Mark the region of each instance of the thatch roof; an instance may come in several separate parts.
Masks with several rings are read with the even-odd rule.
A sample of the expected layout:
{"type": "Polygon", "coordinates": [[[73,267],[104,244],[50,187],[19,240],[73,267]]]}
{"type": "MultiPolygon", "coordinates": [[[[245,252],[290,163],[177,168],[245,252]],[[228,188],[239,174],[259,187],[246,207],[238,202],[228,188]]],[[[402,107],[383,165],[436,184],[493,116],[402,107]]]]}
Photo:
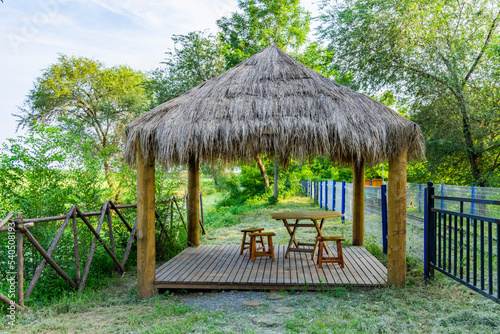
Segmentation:
{"type": "Polygon", "coordinates": [[[270,46],[219,76],[201,84],[182,95],[158,106],[134,120],[126,128],[127,140],[125,150],[126,159],[130,163],[135,162],[136,146],[139,142],[144,155],[153,154],[161,165],[186,164],[191,155],[208,162],[220,159],[224,161],[253,160],[258,153],[269,152],[285,163],[290,157],[302,159],[312,156],[325,156],[342,163],[365,162],[376,164],[407,150],[409,159],[424,157],[423,137],[419,126],[399,115],[395,111],[365,95],[338,84],[301,64],[275,46],[270,46]]]}

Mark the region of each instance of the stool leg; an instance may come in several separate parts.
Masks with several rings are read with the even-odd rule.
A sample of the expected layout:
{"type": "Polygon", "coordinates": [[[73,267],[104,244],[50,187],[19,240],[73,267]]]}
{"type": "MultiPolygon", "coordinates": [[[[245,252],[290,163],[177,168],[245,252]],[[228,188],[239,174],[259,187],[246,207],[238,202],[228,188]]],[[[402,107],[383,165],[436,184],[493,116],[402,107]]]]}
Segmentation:
{"type": "Polygon", "coordinates": [[[260,243],[263,250],[265,251],[265,246],[263,241],[263,237],[261,235],[260,237],[260,243]]]}
{"type": "Polygon", "coordinates": [[[244,254],[243,253],[245,244],[246,236],[247,233],[245,232],[244,231],[242,244],[241,246],[240,255],[244,254]]]}
{"type": "Polygon", "coordinates": [[[314,258],[317,254],[316,251],[317,249],[319,254],[319,242],[320,241],[316,240],[314,248],[312,255],[312,259],[314,262],[314,258]]]}
{"type": "Polygon", "coordinates": [[[256,240],[255,236],[252,236],[250,241],[251,243],[250,251],[251,253],[251,261],[254,262],[255,258],[256,244],[256,240]]]}
{"type": "Polygon", "coordinates": [[[337,247],[338,257],[340,262],[341,268],[344,268],[344,263],[342,250],[341,241],[339,240],[337,240],[337,247]]]}
{"type": "Polygon", "coordinates": [[[323,252],[323,241],[321,241],[319,242],[318,259],[318,264],[319,268],[322,268],[323,252]]]}
{"type": "Polygon", "coordinates": [[[313,257],[317,255],[317,264],[319,264],[320,260],[321,251],[320,242],[318,241],[316,241],[318,253],[317,254],[313,254],[313,257]]]}
{"type": "Polygon", "coordinates": [[[274,250],[272,240],[272,236],[268,236],[268,244],[269,250],[271,257],[272,261],[274,261],[275,260],[274,255],[274,250]]]}

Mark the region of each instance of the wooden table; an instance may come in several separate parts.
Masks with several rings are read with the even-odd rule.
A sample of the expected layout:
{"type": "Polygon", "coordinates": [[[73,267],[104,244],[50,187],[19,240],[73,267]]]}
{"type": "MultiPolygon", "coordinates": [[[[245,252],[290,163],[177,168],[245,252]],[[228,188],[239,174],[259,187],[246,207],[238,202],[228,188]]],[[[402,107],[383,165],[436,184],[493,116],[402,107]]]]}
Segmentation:
{"type": "MultiPolygon", "coordinates": [[[[332,211],[296,211],[292,212],[281,212],[271,213],[271,218],[278,220],[282,220],[290,236],[290,240],[288,246],[285,256],[287,259],[290,252],[302,252],[313,253],[312,258],[314,258],[317,248],[317,243],[299,243],[295,237],[297,228],[302,227],[314,227],[317,232],[317,236],[323,237],[322,233],[322,229],[326,218],[332,218],[343,217],[344,215],[338,212],[332,211]],[[299,246],[314,246],[314,249],[306,248],[302,248],[299,246]],[[302,220],[309,220],[314,223],[301,223],[302,220]],[[289,223],[288,220],[295,220],[295,223],[289,223]],[[291,246],[295,244],[295,248],[291,246]],[[317,222],[321,219],[320,223],[317,222]]],[[[325,249],[328,254],[329,250],[325,243],[325,249]]]]}

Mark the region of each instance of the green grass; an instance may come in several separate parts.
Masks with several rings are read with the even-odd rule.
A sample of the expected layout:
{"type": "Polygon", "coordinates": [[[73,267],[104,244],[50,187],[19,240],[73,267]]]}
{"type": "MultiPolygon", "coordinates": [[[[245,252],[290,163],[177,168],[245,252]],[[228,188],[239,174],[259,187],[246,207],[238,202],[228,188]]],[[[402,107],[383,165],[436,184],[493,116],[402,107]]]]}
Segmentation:
{"type": "MultiPolygon", "coordinates": [[[[194,293],[171,293],[143,301],[138,299],[135,288],[136,280],[134,273],[126,273],[125,278],[105,280],[101,289],[87,290],[81,295],[67,294],[47,305],[33,307],[32,313],[18,314],[15,328],[8,330],[17,333],[253,333],[484,333],[500,333],[500,305],[439,274],[431,281],[423,281],[422,266],[409,257],[407,286],[403,289],[386,288],[364,291],[342,288],[324,292],[282,291],[286,298],[278,302],[283,306],[292,307],[295,312],[288,314],[273,313],[274,306],[264,298],[268,293],[251,292],[248,298],[262,300],[263,305],[255,308],[244,308],[238,300],[235,305],[226,305],[220,302],[232,292],[194,293]],[[199,306],[201,300],[222,306],[216,312],[199,306]],[[251,319],[269,317],[274,323],[268,326],[253,323],[251,319]]],[[[202,244],[239,244],[241,236],[240,229],[252,226],[262,226],[277,233],[276,242],[281,244],[288,242],[288,235],[281,223],[271,219],[269,215],[272,211],[313,210],[318,208],[306,197],[294,197],[274,205],[258,204],[235,209],[220,209],[210,215],[227,215],[233,225],[221,226],[216,220],[206,224],[210,233],[202,238],[202,244]]],[[[332,220],[325,230],[325,235],[343,234],[350,240],[351,230],[349,222],[345,224],[332,220]]],[[[387,260],[381,251],[377,238],[367,235],[367,248],[385,264],[387,260]]],[[[7,329],[7,319],[1,319],[0,331],[7,329]]],[[[309,237],[305,228],[300,237],[309,237]]]]}

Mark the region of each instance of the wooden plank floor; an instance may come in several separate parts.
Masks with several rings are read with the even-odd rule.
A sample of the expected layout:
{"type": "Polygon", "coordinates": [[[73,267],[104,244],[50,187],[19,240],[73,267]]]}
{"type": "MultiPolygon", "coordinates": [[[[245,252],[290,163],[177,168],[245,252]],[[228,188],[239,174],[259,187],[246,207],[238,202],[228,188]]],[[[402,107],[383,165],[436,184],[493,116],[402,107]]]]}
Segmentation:
{"type": "MultiPolygon", "coordinates": [[[[244,290],[253,289],[274,290],[306,289],[311,290],[335,288],[339,286],[361,288],[373,288],[387,285],[387,269],[372,255],[363,247],[343,247],[345,266],[342,270],[338,264],[324,263],[322,269],[318,268],[317,264],[311,260],[311,253],[290,253],[288,260],[284,257],[286,245],[275,245],[275,261],[262,257],[256,258],[255,262],[251,262],[247,249],[243,255],[239,255],[240,245],[203,245],[196,248],[191,247],[185,250],[172,259],[156,269],[155,287],[161,289],[239,289],[244,290]]],[[[329,245],[331,250],[335,253],[335,245],[329,245]]]]}

